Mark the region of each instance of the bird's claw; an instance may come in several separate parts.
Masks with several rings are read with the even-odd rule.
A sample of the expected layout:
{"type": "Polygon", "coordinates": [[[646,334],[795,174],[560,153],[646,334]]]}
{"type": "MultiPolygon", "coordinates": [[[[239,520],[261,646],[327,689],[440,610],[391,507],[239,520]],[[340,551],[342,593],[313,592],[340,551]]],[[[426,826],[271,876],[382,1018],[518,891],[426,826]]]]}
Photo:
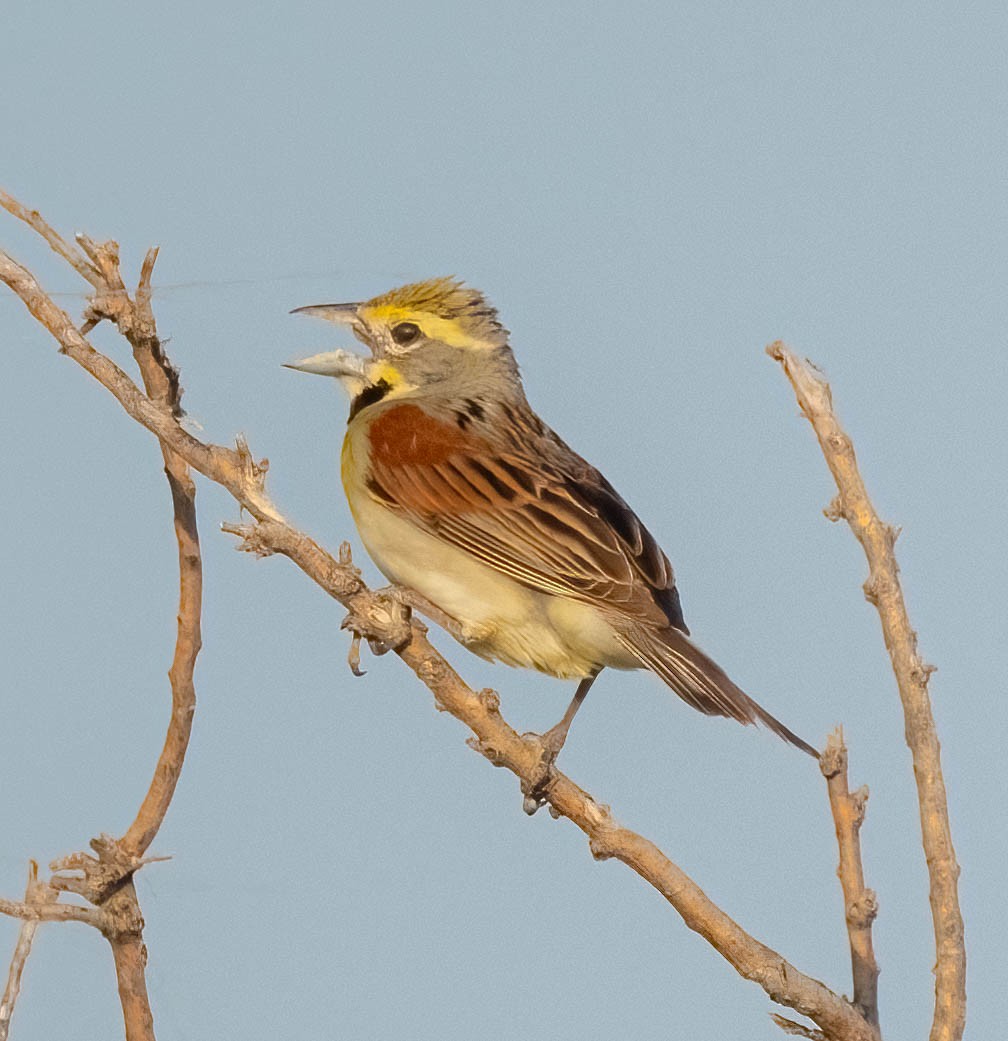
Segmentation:
{"type": "Polygon", "coordinates": [[[522,782],[521,788],[523,795],[523,809],[526,814],[533,815],[548,801],[550,787],[555,779],[554,764],[564,743],[562,738],[557,742],[557,736],[552,730],[542,734],[528,732],[522,735],[522,740],[533,741],[540,747],[540,757],[532,778],[522,782]]]}
{"type": "Polygon", "coordinates": [[[411,610],[395,586],[367,593],[353,602],[341,625],[342,630],[351,632],[353,636],[348,656],[349,667],[355,676],[365,676],[365,671],[360,668],[360,646],[362,638],[366,639],[373,654],[379,656],[403,646],[412,638],[411,610]]]}
{"type": "Polygon", "coordinates": [[[361,637],[358,633],[354,633],[352,637],[347,659],[349,668],[355,677],[362,677],[366,675],[366,670],[360,669],[360,649],[361,637]]]}

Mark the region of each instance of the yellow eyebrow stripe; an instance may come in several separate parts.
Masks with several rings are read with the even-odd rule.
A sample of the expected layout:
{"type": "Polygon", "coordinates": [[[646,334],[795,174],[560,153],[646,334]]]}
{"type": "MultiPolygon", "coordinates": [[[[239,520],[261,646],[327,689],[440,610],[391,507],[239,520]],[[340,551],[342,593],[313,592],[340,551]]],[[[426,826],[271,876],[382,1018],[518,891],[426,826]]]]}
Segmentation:
{"type": "Polygon", "coordinates": [[[414,310],[391,304],[361,307],[361,315],[366,322],[391,326],[404,321],[413,322],[419,326],[425,336],[457,348],[485,349],[494,346],[491,342],[475,337],[464,329],[460,322],[453,319],[440,317],[431,313],[414,310]]]}

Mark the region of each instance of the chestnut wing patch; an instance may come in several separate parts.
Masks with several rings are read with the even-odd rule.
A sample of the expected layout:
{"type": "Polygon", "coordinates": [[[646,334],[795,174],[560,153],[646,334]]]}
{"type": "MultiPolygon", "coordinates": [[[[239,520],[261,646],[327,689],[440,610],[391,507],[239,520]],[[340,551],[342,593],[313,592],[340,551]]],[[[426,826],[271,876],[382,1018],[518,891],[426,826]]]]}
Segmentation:
{"type": "Polygon", "coordinates": [[[372,493],[389,507],[407,514],[418,526],[531,588],[604,606],[639,621],[685,629],[669,562],[639,519],[601,475],[572,452],[560,462],[533,457],[531,449],[498,446],[475,434],[470,426],[439,420],[415,405],[405,404],[384,411],[369,427],[371,471],[367,482],[372,493]]]}

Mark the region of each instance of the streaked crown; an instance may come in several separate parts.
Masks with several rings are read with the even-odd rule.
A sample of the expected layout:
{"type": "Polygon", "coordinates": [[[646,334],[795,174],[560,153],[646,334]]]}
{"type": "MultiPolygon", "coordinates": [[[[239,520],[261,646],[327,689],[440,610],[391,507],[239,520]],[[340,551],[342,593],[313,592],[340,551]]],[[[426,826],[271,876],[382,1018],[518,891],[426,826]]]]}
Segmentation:
{"type": "Polygon", "coordinates": [[[497,311],[479,291],[468,287],[454,277],[442,277],[405,285],[391,290],[360,305],[359,314],[367,322],[391,326],[400,322],[416,322],[427,336],[460,347],[500,347],[507,344],[508,331],[500,324],[497,311]]]}

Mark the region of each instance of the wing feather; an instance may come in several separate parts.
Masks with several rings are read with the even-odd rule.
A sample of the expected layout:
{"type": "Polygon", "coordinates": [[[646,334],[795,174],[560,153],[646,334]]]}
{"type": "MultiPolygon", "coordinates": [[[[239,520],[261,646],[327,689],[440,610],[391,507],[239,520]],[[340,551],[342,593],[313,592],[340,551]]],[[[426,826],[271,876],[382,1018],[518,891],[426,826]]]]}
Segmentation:
{"type": "Polygon", "coordinates": [[[452,436],[452,449],[399,459],[388,451],[372,456],[370,486],[386,505],[409,516],[421,528],[533,588],[595,604],[650,624],[685,627],[678,605],[671,566],[648,530],[600,474],[554,437],[545,441],[549,458],[543,457],[543,438],[510,441],[505,447],[471,433],[463,435],[446,423],[442,443],[452,436]]]}
{"type": "Polygon", "coordinates": [[[687,703],[705,714],[729,717],[743,723],[760,723],[815,757],[818,753],[736,686],[721,668],[688,638],[669,561],[641,521],[601,474],[542,426],[524,440],[512,422],[507,446],[426,414],[421,422],[411,413],[408,451],[394,453],[395,428],[383,430],[382,451],[371,454],[368,487],[390,508],[400,512],[425,531],[528,587],[598,606],[610,617],[617,640],[645,667],[653,671],[687,703]],[[430,439],[417,438],[418,429],[430,439]]]}

